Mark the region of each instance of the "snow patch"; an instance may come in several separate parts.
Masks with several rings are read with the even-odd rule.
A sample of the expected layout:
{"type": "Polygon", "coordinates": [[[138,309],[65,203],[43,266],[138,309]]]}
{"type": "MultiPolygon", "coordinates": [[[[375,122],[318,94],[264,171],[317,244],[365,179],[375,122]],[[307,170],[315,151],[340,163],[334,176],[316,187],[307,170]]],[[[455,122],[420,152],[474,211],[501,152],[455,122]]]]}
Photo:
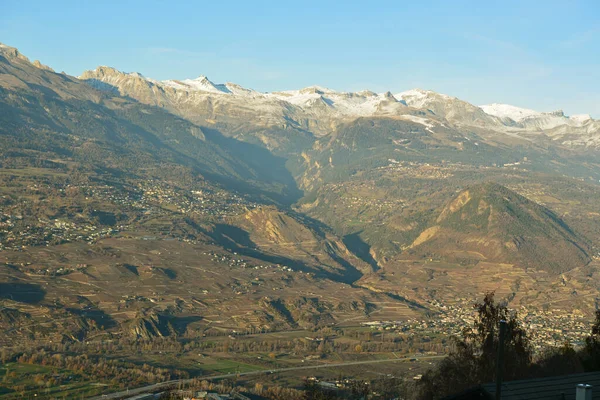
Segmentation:
{"type": "Polygon", "coordinates": [[[417,108],[423,108],[427,104],[435,99],[439,99],[447,101],[456,100],[456,98],[443,94],[438,93],[433,91],[420,89],[413,89],[395,94],[394,96],[396,99],[405,101],[409,106],[417,108]]]}
{"type": "Polygon", "coordinates": [[[515,122],[519,122],[525,118],[541,115],[541,113],[530,109],[522,108],[506,104],[493,103],[493,104],[479,106],[487,114],[501,118],[509,118],[515,121],[515,122]]]}
{"type": "Polygon", "coordinates": [[[388,105],[396,103],[400,106],[404,105],[388,93],[383,93],[379,94],[369,91],[363,91],[355,93],[349,92],[337,92],[333,90],[316,86],[312,86],[303,89],[269,93],[265,94],[265,96],[287,102],[302,108],[306,111],[318,112],[326,106],[331,112],[341,115],[368,116],[380,113],[388,114],[392,113],[396,110],[388,105]]]}
{"type": "Polygon", "coordinates": [[[214,93],[223,94],[227,94],[231,93],[228,88],[224,85],[216,85],[212,82],[205,76],[202,75],[197,78],[193,79],[188,79],[180,81],[178,80],[171,80],[161,81],[160,83],[166,86],[172,87],[176,89],[181,89],[191,91],[207,92],[214,93]]]}
{"type": "Polygon", "coordinates": [[[580,123],[584,123],[592,120],[591,116],[588,114],[578,114],[570,116],[570,119],[576,122],[580,123]]]}
{"type": "Polygon", "coordinates": [[[422,125],[424,125],[428,130],[436,126],[431,122],[434,122],[430,120],[425,118],[411,115],[404,115],[400,118],[422,125]]]}

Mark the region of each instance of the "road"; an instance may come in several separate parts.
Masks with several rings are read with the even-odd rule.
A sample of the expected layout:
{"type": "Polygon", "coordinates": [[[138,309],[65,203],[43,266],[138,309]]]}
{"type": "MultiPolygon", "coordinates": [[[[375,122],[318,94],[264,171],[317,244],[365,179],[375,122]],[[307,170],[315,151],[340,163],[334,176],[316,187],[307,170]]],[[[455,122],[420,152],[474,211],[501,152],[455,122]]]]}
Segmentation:
{"type": "MultiPolygon", "coordinates": [[[[199,377],[205,380],[210,380],[231,378],[243,376],[248,376],[264,374],[270,374],[294,371],[342,367],[358,365],[397,362],[409,362],[410,358],[396,358],[392,359],[359,361],[340,363],[323,364],[306,366],[262,370],[240,373],[225,374],[223,375],[203,376],[199,377]]],[[[116,399],[128,396],[134,396],[142,393],[158,391],[168,386],[175,385],[180,383],[184,384],[192,382],[192,379],[186,379],[182,380],[173,380],[133,389],[126,391],[118,392],[91,398],[91,400],[116,399]]],[[[446,356],[424,356],[417,359],[422,360],[439,359],[446,356]]]]}

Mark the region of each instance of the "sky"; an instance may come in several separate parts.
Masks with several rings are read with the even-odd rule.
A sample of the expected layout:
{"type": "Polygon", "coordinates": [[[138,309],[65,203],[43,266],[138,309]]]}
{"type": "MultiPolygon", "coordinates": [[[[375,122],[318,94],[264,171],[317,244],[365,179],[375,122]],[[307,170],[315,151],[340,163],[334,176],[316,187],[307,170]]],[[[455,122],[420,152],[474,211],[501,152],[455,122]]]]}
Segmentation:
{"type": "Polygon", "coordinates": [[[565,1],[492,0],[355,1],[225,1],[112,1],[44,1],[0,0],[0,42],[17,48],[32,60],[37,59],[55,69],[76,76],[99,65],[108,65],[127,72],[138,72],[155,79],[183,79],[206,75],[215,83],[234,82],[259,91],[285,90],[317,85],[343,91],[369,90],[394,93],[414,88],[428,89],[458,97],[474,104],[506,103],[541,111],[564,110],[568,115],[586,113],[600,120],[600,0],[565,1]]]}

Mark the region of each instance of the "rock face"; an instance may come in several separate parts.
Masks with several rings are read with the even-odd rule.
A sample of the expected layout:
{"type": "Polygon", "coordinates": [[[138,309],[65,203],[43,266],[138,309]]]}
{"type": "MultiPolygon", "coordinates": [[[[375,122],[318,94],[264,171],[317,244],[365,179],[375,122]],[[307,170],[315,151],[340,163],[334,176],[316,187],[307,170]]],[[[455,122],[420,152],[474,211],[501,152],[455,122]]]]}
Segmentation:
{"type": "Polygon", "coordinates": [[[49,71],[54,72],[54,70],[48,66],[43,64],[38,60],[36,60],[32,63],[35,67],[49,71]]]}
{"type": "Polygon", "coordinates": [[[131,336],[138,339],[150,339],[167,336],[174,334],[174,330],[167,318],[161,316],[155,313],[150,313],[144,316],[140,315],[131,321],[128,322],[128,330],[131,336]]]}
{"type": "Polygon", "coordinates": [[[443,209],[433,224],[422,232],[407,250],[418,254],[462,260],[481,260],[513,263],[526,268],[533,268],[560,273],[586,264],[590,261],[588,243],[576,233],[559,217],[549,210],[500,185],[494,184],[482,184],[465,189],[443,209]]]}
{"type": "Polygon", "coordinates": [[[0,54],[1,54],[9,59],[21,59],[21,60],[29,62],[29,59],[25,56],[20,53],[16,48],[5,45],[1,43],[0,44],[0,54]]]}

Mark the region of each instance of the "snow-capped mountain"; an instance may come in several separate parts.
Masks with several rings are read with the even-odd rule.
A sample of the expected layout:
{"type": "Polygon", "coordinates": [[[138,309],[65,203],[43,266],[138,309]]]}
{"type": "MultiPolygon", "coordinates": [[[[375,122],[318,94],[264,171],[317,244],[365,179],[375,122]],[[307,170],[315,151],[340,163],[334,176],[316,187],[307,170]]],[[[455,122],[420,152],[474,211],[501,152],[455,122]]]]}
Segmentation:
{"type": "Polygon", "coordinates": [[[226,85],[216,85],[212,82],[205,76],[202,75],[195,79],[187,79],[182,81],[172,80],[167,80],[160,83],[177,89],[187,90],[202,91],[211,93],[224,94],[232,93],[231,92],[226,85]]]}
{"type": "Polygon", "coordinates": [[[494,104],[484,105],[480,106],[481,109],[488,114],[501,118],[509,118],[519,123],[522,119],[532,116],[540,114],[539,112],[532,110],[518,107],[506,104],[492,103],[494,104]]]}
{"type": "Polygon", "coordinates": [[[593,120],[589,115],[585,114],[566,116],[562,110],[550,112],[540,112],[505,104],[494,104],[480,106],[487,113],[502,119],[507,127],[506,130],[509,133],[531,138],[532,134],[542,134],[562,144],[573,147],[596,147],[600,146],[600,121],[593,120]]]}
{"type": "Polygon", "coordinates": [[[355,93],[339,92],[317,86],[312,86],[299,90],[293,90],[266,94],[266,96],[273,97],[293,104],[302,108],[306,111],[310,111],[317,107],[333,110],[341,115],[354,116],[364,116],[375,115],[385,113],[386,109],[391,112],[397,111],[406,108],[404,104],[396,99],[390,92],[379,94],[368,91],[363,91],[355,93]]]}
{"type": "Polygon", "coordinates": [[[233,83],[215,84],[203,75],[195,79],[158,81],[144,76],[138,73],[124,73],[109,67],[102,66],[90,71],[85,72],[79,77],[98,89],[114,91],[142,102],[166,108],[204,125],[219,123],[285,127],[290,125],[309,130],[317,135],[327,134],[332,126],[350,118],[366,116],[403,115],[412,112],[403,101],[398,101],[391,93],[377,93],[365,91],[355,93],[339,92],[317,86],[308,87],[303,89],[268,93],[259,92],[233,83]]]}
{"type": "MultiPolygon", "coordinates": [[[[159,81],[145,77],[138,73],[123,73],[109,67],[99,67],[94,70],[85,72],[79,77],[100,88],[106,88],[105,84],[112,85],[121,92],[129,92],[133,89],[139,89],[138,85],[143,84],[156,90],[166,91],[173,89],[178,92],[179,97],[195,97],[201,96],[218,98],[218,96],[225,96],[221,100],[227,98],[252,99],[260,103],[269,103],[280,106],[283,101],[288,105],[312,113],[325,109],[331,113],[340,115],[363,116],[374,115],[385,111],[392,104],[397,103],[396,109],[405,108],[405,104],[396,100],[390,92],[378,94],[368,91],[353,93],[339,92],[317,86],[313,86],[298,90],[293,90],[269,93],[262,93],[233,83],[215,84],[206,77],[202,75],[195,79],[159,81]]],[[[124,93],[130,95],[133,93],[124,93]]]]}
{"type": "MultiPolygon", "coordinates": [[[[396,117],[431,127],[432,121],[439,125],[448,124],[456,128],[471,127],[504,135],[517,136],[530,140],[539,134],[570,146],[600,146],[600,123],[585,115],[566,116],[560,111],[546,113],[505,104],[474,105],[454,97],[428,90],[414,89],[398,93],[375,93],[367,90],[359,92],[341,92],[318,86],[313,86],[301,89],[266,93],[246,88],[233,83],[216,84],[203,75],[193,79],[160,81],[145,77],[138,73],[124,73],[110,67],[102,66],[84,73],[79,77],[98,89],[113,91],[145,103],[165,108],[203,126],[219,125],[228,127],[230,131],[265,129],[296,129],[319,136],[326,135],[336,126],[350,120],[362,117],[396,117]]],[[[264,142],[271,139],[260,137],[264,142]]]]}
{"type": "MultiPolygon", "coordinates": [[[[337,126],[357,118],[393,117],[420,124],[434,133],[439,126],[452,127],[459,132],[474,129],[478,132],[501,136],[519,137],[531,141],[537,138],[549,138],[558,143],[572,147],[600,147],[600,122],[585,114],[566,116],[562,111],[542,112],[510,105],[494,103],[478,107],[458,98],[428,90],[414,89],[394,94],[389,92],[377,93],[366,90],[358,92],[341,92],[318,86],[267,93],[254,90],[229,82],[218,85],[203,75],[193,79],[159,81],[137,73],[125,73],[106,66],[100,66],[93,70],[84,72],[79,78],[97,89],[115,93],[135,99],[143,103],[164,108],[197,124],[206,127],[215,127],[232,135],[242,135],[249,132],[269,148],[277,147],[275,136],[277,130],[293,130],[303,136],[321,136],[329,134],[337,126]],[[266,129],[271,132],[265,136],[266,129]]],[[[0,44],[0,52],[6,57],[30,61],[15,48],[0,44]]],[[[35,60],[32,64],[41,69],[51,69],[35,60]]],[[[92,97],[99,95],[93,89],[88,95],[92,97]]],[[[292,141],[292,134],[285,139],[292,141]]],[[[68,97],[68,87],[64,94],[68,97]]]]}
{"type": "Polygon", "coordinates": [[[589,115],[585,114],[574,115],[569,117],[565,115],[563,111],[559,110],[551,112],[540,112],[529,109],[512,106],[513,105],[493,103],[495,104],[484,105],[480,107],[488,114],[502,118],[509,118],[525,127],[544,129],[551,129],[563,125],[579,127],[593,121],[589,115]]]}
{"type": "Polygon", "coordinates": [[[497,118],[491,115],[487,114],[480,108],[458,98],[438,93],[429,90],[413,89],[396,94],[395,97],[403,101],[409,106],[418,109],[430,110],[435,114],[444,118],[450,122],[461,125],[466,125],[492,127],[502,126],[502,122],[497,118]]]}

